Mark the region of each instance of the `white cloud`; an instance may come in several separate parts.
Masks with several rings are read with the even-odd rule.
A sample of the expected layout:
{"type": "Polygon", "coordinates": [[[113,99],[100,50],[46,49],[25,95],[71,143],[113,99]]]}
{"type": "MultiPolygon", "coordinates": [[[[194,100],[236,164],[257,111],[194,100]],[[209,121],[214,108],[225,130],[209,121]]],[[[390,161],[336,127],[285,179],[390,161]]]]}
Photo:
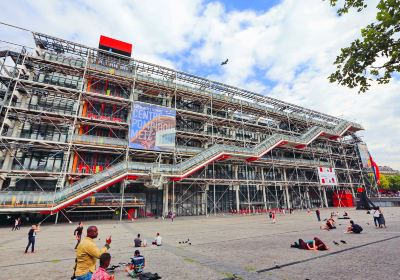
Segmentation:
{"type": "MultiPolygon", "coordinates": [[[[373,86],[367,94],[358,95],[355,91],[328,82],[327,77],[334,69],[333,62],[340,49],[358,36],[361,27],[374,20],[375,10],[372,4],[362,13],[352,12],[342,17],[338,17],[327,1],[311,0],[286,0],[264,12],[247,10],[228,12],[220,2],[184,1],[96,1],[98,0],[59,2],[49,0],[45,1],[11,1],[7,3],[1,2],[2,20],[34,30],[96,47],[100,33],[134,43],[134,57],[172,67],[188,65],[186,69],[192,71],[199,71],[203,68],[211,69],[211,78],[248,89],[254,90],[286,101],[359,122],[367,128],[362,134],[378,164],[385,164],[400,169],[400,148],[396,148],[400,140],[400,111],[397,107],[400,102],[400,84],[397,80],[386,86],[373,86]],[[219,68],[219,63],[226,58],[230,58],[228,65],[219,68]]],[[[2,39],[13,39],[19,42],[27,42],[20,34],[6,32],[0,27],[0,35],[2,39]]]]}

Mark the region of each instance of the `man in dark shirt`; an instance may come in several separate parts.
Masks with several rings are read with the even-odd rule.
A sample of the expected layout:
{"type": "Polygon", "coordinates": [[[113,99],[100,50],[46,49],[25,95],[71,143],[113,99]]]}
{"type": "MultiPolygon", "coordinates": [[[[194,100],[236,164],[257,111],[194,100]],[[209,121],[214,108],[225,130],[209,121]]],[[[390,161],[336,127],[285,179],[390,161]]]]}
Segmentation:
{"type": "Polygon", "coordinates": [[[139,235],[138,233],[137,238],[134,239],[134,243],[135,247],[141,247],[142,245],[142,240],[140,238],[140,233],[139,235]]]}
{"type": "Polygon", "coordinates": [[[347,233],[353,233],[360,234],[363,230],[363,228],[359,225],[354,223],[354,221],[350,220],[350,225],[347,230],[347,233]]]}
{"type": "Polygon", "coordinates": [[[28,235],[28,244],[25,251],[26,254],[28,250],[32,244],[31,251],[33,254],[34,252],[35,241],[36,233],[40,231],[40,224],[38,225],[32,225],[32,228],[29,230],[28,235]]]}
{"type": "Polygon", "coordinates": [[[75,229],[74,234],[76,237],[77,243],[75,247],[76,250],[81,240],[81,238],[83,230],[83,223],[81,222],[77,225],[79,226],[75,229]]]}

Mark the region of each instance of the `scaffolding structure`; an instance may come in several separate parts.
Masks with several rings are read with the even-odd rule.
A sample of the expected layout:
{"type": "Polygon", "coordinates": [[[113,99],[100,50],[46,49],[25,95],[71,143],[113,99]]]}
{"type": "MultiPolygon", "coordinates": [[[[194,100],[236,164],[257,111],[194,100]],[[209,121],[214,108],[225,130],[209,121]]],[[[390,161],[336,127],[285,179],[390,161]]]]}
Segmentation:
{"type": "Polygon", "coordinates": [[[33,33],[36,48],[31,52],[25,48],[0,50],[0,81],[1,115],[0,138],[0,211],[45,212],[72,211],[81,200],[98,192],[113,195],[120,199],[121,218],[131,205],[124,204],[124,195],[141,194],[144,201],[141,213],[145,215],[166,215],[169,211],[181,215],[204,215],[225,212],[237,213],[241,211],[253,212],[276,208],[306,208],[331,206],[333,193],[339,191],[351,192],[354,198],[356,188],[368,186],[357,147],[360,140],[356,132],[364,129],[361,125],[252,92],[169,68],[115,54],[40,33],[33,33]],[[132,108],[135,103],[151,104],[172,109],[176,112],[176,136],[174,151],[158,151],[129,148],[129,128],[132,108]],[[318,167],[334,167],[338,181],[337,186],[321,186],[318,175],[318,167]]]}

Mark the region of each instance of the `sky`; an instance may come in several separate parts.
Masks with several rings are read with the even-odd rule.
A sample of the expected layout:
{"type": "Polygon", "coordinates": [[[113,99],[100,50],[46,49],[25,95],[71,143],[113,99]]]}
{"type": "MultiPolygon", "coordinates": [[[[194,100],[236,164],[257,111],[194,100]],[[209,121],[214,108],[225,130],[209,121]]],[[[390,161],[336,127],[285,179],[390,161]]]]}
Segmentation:
{"type": "MultiPolygon", "coordinates": [[[[367,93],[358,94],[357,90],[329,83],[327,78],[334,69],[333,63],[341,48],[360,36],[360,29],[376,19],[376,0],[371,0],[367,9],[361,13],[352,12],[340,18],[327,1],[319,0],[241,0],[227,1],[176,0],[162,1],[94,0],[56,1],[50,0],[34,1],[6,0],[0,2],[0,21],[91,46],[97,47],[100,34],[134,43],[133,57],[216,80],[362,124],[366,130],[360,133],[377,163],[400,169],[400,80],[393,79],[389,85],[373,85],[367,93]],[[229,57],[229,63],[221,68],[220,62],[229,57]]],[[[32,39],[29,33],[0,25],[0,40],[32,45],[32,39]]],[[[0,42],[0,49],[5,47],[5,43],[0,42]]]]}

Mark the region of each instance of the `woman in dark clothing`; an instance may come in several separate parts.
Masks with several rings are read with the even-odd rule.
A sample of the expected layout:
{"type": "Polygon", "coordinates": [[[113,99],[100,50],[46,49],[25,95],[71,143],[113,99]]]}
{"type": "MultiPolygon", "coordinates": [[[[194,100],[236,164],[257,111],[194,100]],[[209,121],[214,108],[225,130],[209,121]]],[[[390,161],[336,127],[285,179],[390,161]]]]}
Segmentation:
{"type": "Polygon", "coordinates": [[[384,228],[382,227],[386,228],[384,215],[383,214],[381,210],[382,209],[377,210],[379,211],[379,216],[378,221],[380,229],[381,228],[384,228]]]}
{"type": "Polygon", "coordinates": [[[26,254],[28,250],[31,245],[32,245],[31,252],[34,253],[35,240],[36,234],[36,233],[40,231],[40,224],[38,225],[32,225],[32,228],[29,230],[28,235],[28,244],[25,251],[26,254]]]}
{"type": "Polygon", "coordinates": [[[318,238],[316,237],[314,237],[315,244],[317,248],[317,250],[329,250],[328,246],[318,238]]]}
{"type": "Polygon", "coordinates": [[[81,238],[83,230],[83,224],[84,223],[80,222],[74,232],[75,238],[76,236],[77,243],[75,247],[76,250],[81,240],[81,238]]]}

